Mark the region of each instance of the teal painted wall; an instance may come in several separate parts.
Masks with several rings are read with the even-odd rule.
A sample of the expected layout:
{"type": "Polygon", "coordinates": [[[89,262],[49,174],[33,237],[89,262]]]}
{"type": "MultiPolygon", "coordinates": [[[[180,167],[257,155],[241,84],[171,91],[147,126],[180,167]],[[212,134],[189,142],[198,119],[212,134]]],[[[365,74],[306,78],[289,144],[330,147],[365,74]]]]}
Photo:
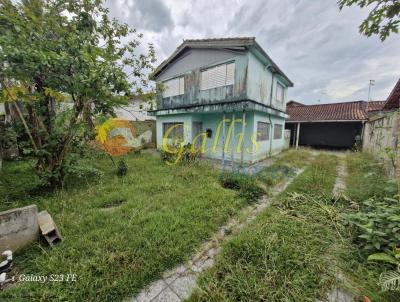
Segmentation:
{"type": "Polygon", "coordinates": [[[247,95],[249,99],[256,101],[269,106],[278,110],[286,112],[287,87],[277,74],[275,74],[274,77],[271,71],[267,69],[268,65],[263,64],[260,60],[259,61],[253,53],[249,52],[247,53],[248,59],[248,64],[247,95]],[[276,88],[278,81],[284,88],[284,101],[282,102],[277,101],[276,96],[276,88]],[[271,83],[273,80],[272,91],[272,99],[271,96],[271,83]]]}
{"type": "MultiPolygon", "coordinates": [[[[194,137],[192,130],[192,122],[202,122],[202,131],[204,132],[208,129],[212,129],[212,137],[206,139],[206,152],[204,156],[209,158],[222,159],[222,151],[224,143],[222,126],[217,140],[218,125],[222,122],[223,117],[223,113],[207,114],[186,113],[188,114],[157,116],[157,145],[158,149],[162,148],[163,123],[168,122],[184,122],[184,132],[185,144],[193,141],[194,137]],[[215,153],[213,149],[215,141],[216,143],[215,153]]],[[[246,163],[252,163],[264,159],[270,155],[271,138],[272,140],[272,154],[279,153],[284,147],[284,137],[282,132],[282,139],[273,140],[273,126],[278,123],[282,125],[284,130],[284,119],[271,116],[272,126],[270,129],[270,140],[261,142],[257,142],[259,148],[256,147],[251,138],[255,138],[257,130],[257,121],[269,122],[268,114],[257,112],[246,112],[243,145],[243,158],[246,163]]],[[[240,162],[241,158],[241,152],[237,152],[237,147],[239,143],[239,134],[242,133],[242,125],[241,121],[236,121],[234,129],[231,133],[229,146],[229,150],[225,155],[225,160],[232,161],[232,154],[231,150],[233,149],[233,161],[240,162]]],[[[227,112],[224,117],[230,120],[225,123],[225,132],[227,137],[233,112],[227,112]]],[[[237,112],[233,114],[235,118],[242,120],[242,112],[237,112]]]]}
{"type": "Polygon", "coordinates": [[[274,155],[280,152],[284,149],[284,143],[285,145],[284,137],[285,119],[271,115],[270,116],[267,114],[259,112],[255,112],[254,116],[253,129],[254,133],[258,132],[257,131],[257,122],[264,122],[270,124],[270,128],[269,139],[266,141],[258,141],[260,146],[258,150],[255,154],[252,160],[257,161],[263,159],[271,155],[269,154],[274,155]],[[275,124],[281,124],[283,129],[282,130],[282,135],[281,139],[274,139],[273,137],[275,124]]]}

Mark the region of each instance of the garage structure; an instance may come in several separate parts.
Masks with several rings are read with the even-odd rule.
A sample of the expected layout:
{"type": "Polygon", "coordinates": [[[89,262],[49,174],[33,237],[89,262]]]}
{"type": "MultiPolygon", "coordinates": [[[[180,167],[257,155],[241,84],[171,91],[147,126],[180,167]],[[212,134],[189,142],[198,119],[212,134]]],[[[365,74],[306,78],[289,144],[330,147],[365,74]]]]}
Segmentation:
{"type": "Polygon", "coordinates": [[[285,128],[291,131],[291,146],[310,146],[319,148],[340,149],[349,149],[360,143],[363,136],[363,129],[369,115],[377,111],[381,110],[385,102],[383,101],[373,101],[369,102],[361,101],[312,105],[307,105],[293,101],[287,103],[287,112],[290,116],[286,123],[285,128]]]}

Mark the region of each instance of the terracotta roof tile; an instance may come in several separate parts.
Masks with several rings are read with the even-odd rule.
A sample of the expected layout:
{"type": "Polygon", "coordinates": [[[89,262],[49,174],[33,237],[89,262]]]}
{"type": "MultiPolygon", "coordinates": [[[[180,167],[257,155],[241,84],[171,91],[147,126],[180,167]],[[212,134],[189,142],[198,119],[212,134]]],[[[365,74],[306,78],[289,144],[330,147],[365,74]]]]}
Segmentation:
{"type": "Polygon", "coordinates": [[[289,121],[331,121],[352,120],[359,121],[367,119],[367,102],[363,101],[355,101],[357,102],[334,103],[330,104],[310,105],[290,107],[291,106],[287,107],[287,112],[290,116],[289,121]]]}

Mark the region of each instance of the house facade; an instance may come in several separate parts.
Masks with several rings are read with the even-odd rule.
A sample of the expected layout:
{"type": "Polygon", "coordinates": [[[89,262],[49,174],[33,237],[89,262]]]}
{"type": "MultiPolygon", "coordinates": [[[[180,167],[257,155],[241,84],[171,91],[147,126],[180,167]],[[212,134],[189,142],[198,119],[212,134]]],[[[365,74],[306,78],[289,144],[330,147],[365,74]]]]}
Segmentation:
{"type": "Polygon", "coordinates": [[[131,98],[127,105],[122,106],[115,109],[115,113],[117,117],[123,119],[131,121],[151,121],[156,120],[154,116],[149,115],[148,111],[153,110],[156,106],[155,101],[151,100],[145,100],[145,96],[138,95],[131,98]]]}
{"type": "Polygon", "coordinates": [[[217,39],[185,40],[169,58],[160,64],[153,74],[153,79],[163,84],[164,90],[158,95],[157,109],[151,112],[156,118],[157,130],[157,146],[160,150],[166,145],[177,140],[198,147],[206,157],[244,163],[253,163],[281,151],[284,146],[284,132],[285,128],[287,89],[294,85],[253,38],[227,38],[217,39]]]}

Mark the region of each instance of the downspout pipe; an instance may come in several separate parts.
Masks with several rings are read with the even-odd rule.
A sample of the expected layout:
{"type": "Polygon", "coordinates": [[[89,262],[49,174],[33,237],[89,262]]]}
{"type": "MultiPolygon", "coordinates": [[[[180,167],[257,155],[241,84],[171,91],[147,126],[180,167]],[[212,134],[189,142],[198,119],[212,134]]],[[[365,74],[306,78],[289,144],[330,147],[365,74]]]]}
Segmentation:
{"type": "MultiPolygon", "coordinates": [[[[272,109],[273,88],[274,80],[274,77],[277,72],[275,68],[271,65],[270,64],[267,68],[272,74],[271,82],[270,95],[270,100],[269,104],[272,109]]],[[[272,150],[273,132],[273,126],[271,118],[271,114],[268,114],[269,121],[270,127],[270,142],[269,157],[273,156],[272,155],[272,150]]]]}

